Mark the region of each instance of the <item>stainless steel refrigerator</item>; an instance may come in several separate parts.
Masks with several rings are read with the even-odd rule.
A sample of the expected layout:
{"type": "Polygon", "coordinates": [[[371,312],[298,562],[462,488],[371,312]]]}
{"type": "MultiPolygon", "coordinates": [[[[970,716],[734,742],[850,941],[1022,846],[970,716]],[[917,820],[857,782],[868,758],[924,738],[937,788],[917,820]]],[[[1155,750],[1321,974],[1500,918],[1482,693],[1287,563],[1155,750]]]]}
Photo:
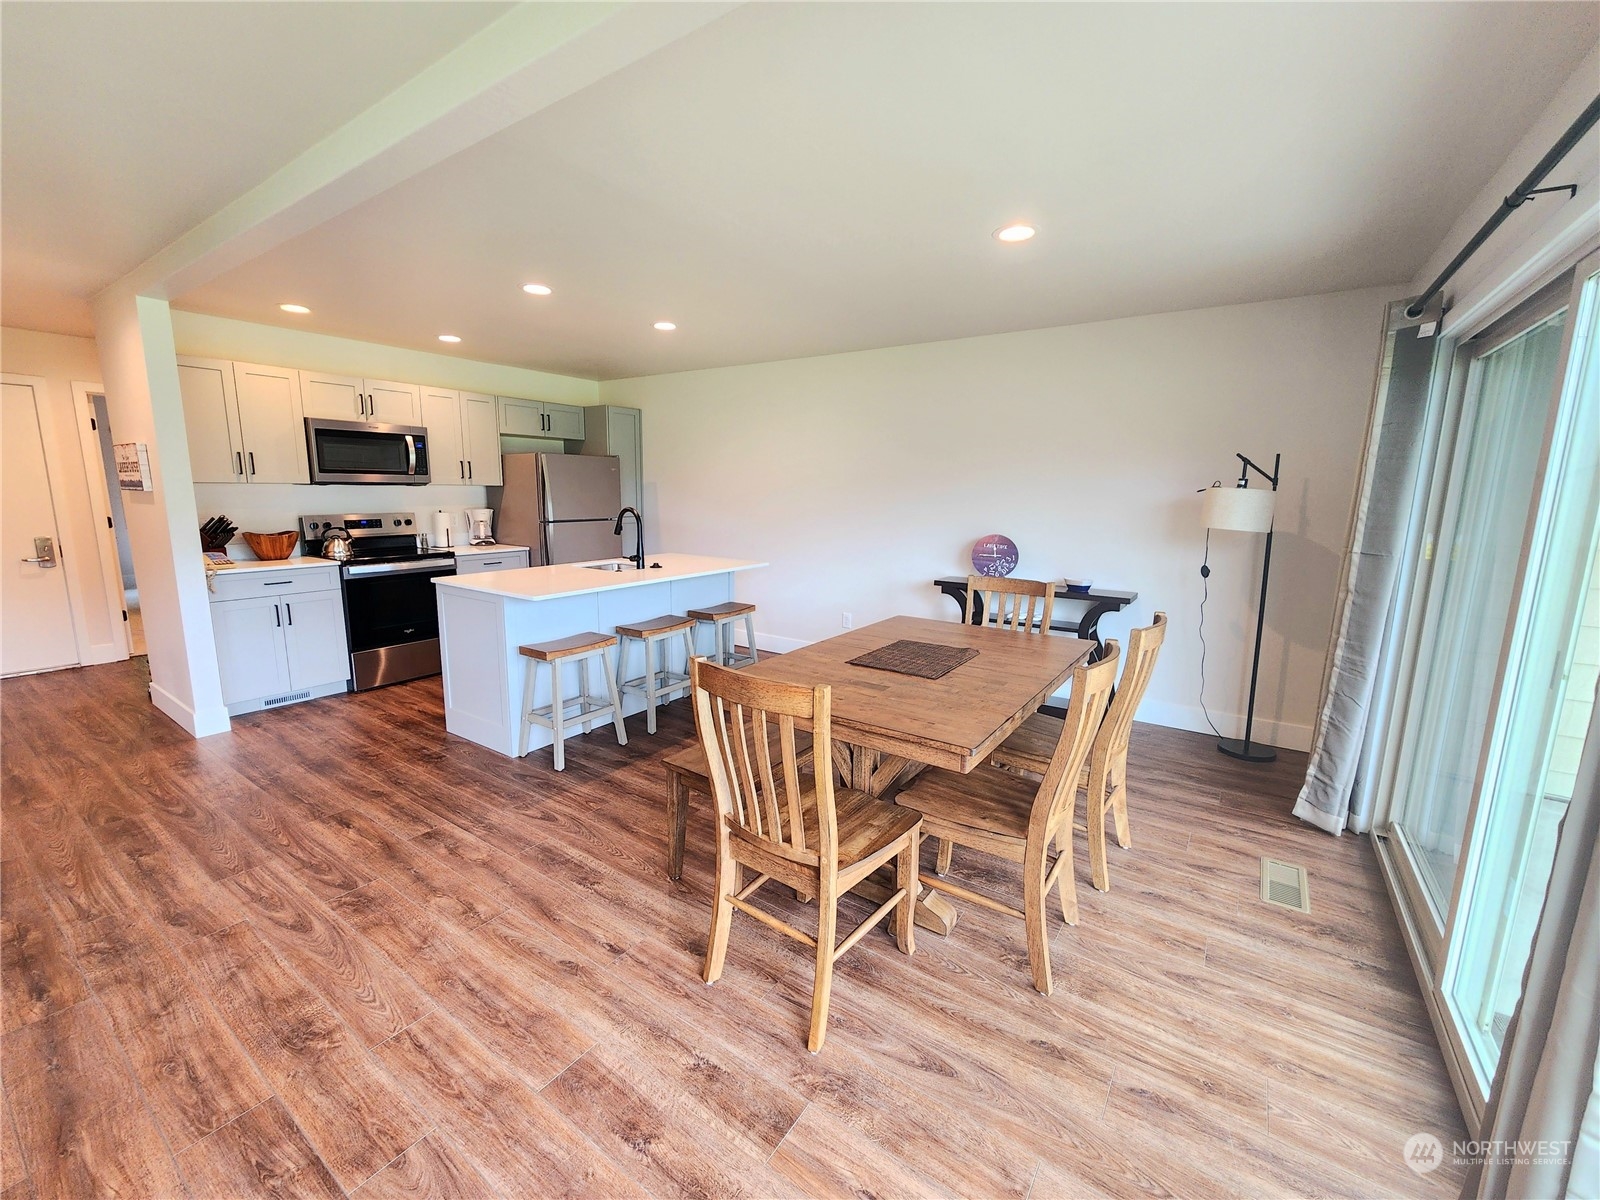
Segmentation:
{"type": "Polygon", "coordinates": [[[537,453],[502,455],[504,486],[488,489],[488,502],[495,510],[495,538],[502,543],[530,546],[532,566],[622,557],[622,535],[612,533],[621,504],[620,460],[613,456],[589,456],[537,453]]]}

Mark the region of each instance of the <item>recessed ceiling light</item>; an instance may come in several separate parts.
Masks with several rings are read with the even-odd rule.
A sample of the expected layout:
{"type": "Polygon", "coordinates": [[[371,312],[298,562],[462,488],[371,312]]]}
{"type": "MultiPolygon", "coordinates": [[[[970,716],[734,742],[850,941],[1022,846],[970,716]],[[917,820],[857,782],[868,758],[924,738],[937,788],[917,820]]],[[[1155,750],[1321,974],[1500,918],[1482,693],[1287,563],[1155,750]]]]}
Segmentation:
{"type": "Polygon", "coordinates": [[[303,305],[290,303],[286,303],[279,306],[282,311],[295,314],[309,314],[311,310],[307,307],[303,305]]]}
{"type": "Polygon", "coordinates": [[[1001,228],[995,231],[994,237],[1002,242],[1013,243],[1025,241],[1032,238],[1037,231],[1033,226],[1022,223],[1015,223],[1001,228]]]}
{"type": "Polygon", "coordinates": [[[545,285],[536,283],[523,284],[522,290],[528,294],[542,296],[547,296],[551,294],[552,289],[545,285]]]}
{"type": "Polygon", "coordinates": [[[461,337],[451,334],[442,334],[437,337],[442,342],[454,344],[461,341],[461,337]]]}
{"type": "Polygon", "coordinates": [[[672,331],[677,328],[673,322],[667,321],[659,321],[654,323],[653,328],[662,332],[672,331]]]}

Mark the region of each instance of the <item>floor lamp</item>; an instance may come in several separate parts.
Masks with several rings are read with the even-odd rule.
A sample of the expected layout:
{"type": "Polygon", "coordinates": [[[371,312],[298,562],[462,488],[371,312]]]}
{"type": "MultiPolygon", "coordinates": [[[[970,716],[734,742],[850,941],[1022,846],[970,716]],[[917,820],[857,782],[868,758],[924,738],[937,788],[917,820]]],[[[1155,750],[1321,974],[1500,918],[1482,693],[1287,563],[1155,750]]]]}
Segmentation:
{"type": "Polygon", "coordinates": [[[1236,454],[1242,465],[1237,483],[1231,488],[1216,484],[1206,490],[1201,519],[1209,530],[1266,533],[1247,712],[1243,739],[1219,738],[1218,748],[1223,754],[1250,762],[1270,762],[1276,758],[1275,748],[1252,744],[1253,722],[1272,547],[1275,494],[1279,485],[1281,455],[1275,455],[1271,474],[1242,454],[1236,454]],[[1270,485],[1270,489],[1249,488],[1249,473],[1253,469],[1270,485]]]}

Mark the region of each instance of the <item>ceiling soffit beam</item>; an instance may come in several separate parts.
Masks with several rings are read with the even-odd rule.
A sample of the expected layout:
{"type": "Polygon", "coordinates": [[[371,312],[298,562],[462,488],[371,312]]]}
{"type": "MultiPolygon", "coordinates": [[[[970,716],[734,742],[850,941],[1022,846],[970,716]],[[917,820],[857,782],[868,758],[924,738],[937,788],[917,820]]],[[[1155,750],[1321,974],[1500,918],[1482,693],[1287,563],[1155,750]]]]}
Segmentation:
{"type": "Polygon", "coordinates": [[[172,298],[199,286],[371,198],[727,14],[737,3],[522,3],[101,292],[172,298]]]}

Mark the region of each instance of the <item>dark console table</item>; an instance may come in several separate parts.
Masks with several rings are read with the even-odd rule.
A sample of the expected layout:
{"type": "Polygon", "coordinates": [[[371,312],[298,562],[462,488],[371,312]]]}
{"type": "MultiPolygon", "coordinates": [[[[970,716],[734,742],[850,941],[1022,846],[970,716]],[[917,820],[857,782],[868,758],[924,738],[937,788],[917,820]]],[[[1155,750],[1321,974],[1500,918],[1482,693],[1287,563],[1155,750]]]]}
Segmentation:
{"type": "MultiPolygon", "coordinates": [[[[1051,629],[1095,642],[1096,648],[1091,655],[1091,661],[1097,661],[1105,648],[1097,630],[1099,620],[1106,614],[1121,611],[1138,598],[1138,593],[1093,587],[1088,592],[1070,591],[1063,585],[1056,585],[1051,629]],[[1063,601],[1069,605],[1081,607],[1081,613],[1063,612],[1063,601]]],[[[937,578],[933,582],[936,587],[955,602],[958,608],[964,611],[967,597],[967,576],[937,578]]],[[[981,595],[972,615],[972,623],[979,626],[984,622],[981,595]]]]}

